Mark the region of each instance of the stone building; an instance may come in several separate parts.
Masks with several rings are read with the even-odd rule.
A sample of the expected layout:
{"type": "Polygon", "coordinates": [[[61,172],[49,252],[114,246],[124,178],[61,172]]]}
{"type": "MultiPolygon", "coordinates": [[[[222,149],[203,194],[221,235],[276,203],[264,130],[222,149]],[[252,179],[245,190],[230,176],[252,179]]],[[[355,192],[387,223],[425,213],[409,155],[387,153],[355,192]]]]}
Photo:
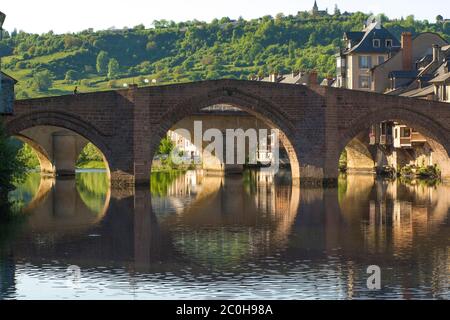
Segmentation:
{"type": "Polygon", "coordinates": [[[343,39],[344,46],[336,56],[337,64],[337,74],[336,81],[332,86],[350,89],[368,91],[373,91],[372,86],[371,69],[377,66],[383,64],[401,49],[401,45],[397,38],[384,28],[380,22],[374,22],[367,26],[360,32],[345,32],[343,39]]]}
{"type": "Polygon", "coordinates": [[[15,98],[14,87],[17,82],[15,79],[4,73],[0,72],[1,85],[0,86],[0,114],[10,114],[13,112],[14,98],[15,98]]]}
{"type": "MultiPolygon", "coordinates": [[[[403,32],[400,41],[379,22],[374,22],[368,26],[361,32],[345,32],[343,39],[345,46],[337,56],[337,76],[332,86],[365,91],[369,91],[381,93],[449,102],[449,89],[450,78],[448,67],[450,47],[444,39],[437,34],[428,32],[414,36],[409,32],[403,32]]],[[[397,169],[407,165],[418,166],[431,165],[433,161],[431,148],[426,138],[414,129],[394,121],[387,121],[371,127],[369,134],[369,144],[377,147],[377,165],[389,166],[397,169]]],[[[329,81],[323,85],[330,85],[329,81]]]]}

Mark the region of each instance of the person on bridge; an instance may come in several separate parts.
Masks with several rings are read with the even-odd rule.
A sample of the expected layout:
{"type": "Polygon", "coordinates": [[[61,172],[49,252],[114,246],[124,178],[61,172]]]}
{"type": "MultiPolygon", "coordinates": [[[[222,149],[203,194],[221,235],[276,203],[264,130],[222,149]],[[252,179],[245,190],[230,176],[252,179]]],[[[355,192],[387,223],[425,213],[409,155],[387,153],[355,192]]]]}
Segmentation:
{"type": "Polygon", "coordinates": [[[76,86],[74,89],[73,94],[76,95],[77,95],[78,91],[78,87],[76,86]]]}

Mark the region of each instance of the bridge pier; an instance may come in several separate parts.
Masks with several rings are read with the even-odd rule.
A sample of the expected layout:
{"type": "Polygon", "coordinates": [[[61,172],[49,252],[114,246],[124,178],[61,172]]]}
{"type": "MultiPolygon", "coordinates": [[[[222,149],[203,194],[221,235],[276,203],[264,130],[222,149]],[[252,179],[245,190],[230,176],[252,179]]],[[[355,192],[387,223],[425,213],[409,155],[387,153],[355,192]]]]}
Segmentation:
{"type": "Polygon", "coordinates": [[[49,126],[38,126],[23,131],[16,137],[31,146],[35,152],[39,160],[40,164],[41,173],[45,175],[71,176],[75,175],[76,163],[81,152],[88,142],[85,138],[77,134],[67,130],[61,130],[60,128],[49,126]]]}
{"type": "Polygon", "coordinates": [[[83,139],[78,138],[77,135],[73,134],[69,132],[61,131],[62,132],[57,132],[52,135],[53,141],[53,160],[56,171],[56,176],[74,176],[76,168],[76,163],[80,154],[86,143],[83,139]]]}

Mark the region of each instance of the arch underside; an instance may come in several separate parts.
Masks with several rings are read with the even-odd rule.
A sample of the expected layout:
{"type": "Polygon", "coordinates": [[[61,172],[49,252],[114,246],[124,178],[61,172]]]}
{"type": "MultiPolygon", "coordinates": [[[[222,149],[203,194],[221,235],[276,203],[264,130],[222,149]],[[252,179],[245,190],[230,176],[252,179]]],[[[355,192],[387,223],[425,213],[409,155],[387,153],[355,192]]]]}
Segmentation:
{"type": "Polygon", "coordinates": [[[418,165],[417,163],[421,157],[427,157],[427,161],[420,160],[427,165],[437,165],[440,169],[443,180],[450,180],[450,161],[449,154],[450,138],[446,129],[441,126],[435,121],[425,115],[401,108],[389,109],[373,113],[355,121],[341,137],[341,150],[347,150],[352,158],[347,161],[352,162],[351,166],[362,168],[369,167],[373,160],[376,167],[389,166],[397,170],[405,165],[412,164],[418,165]],[[413,152],[402,149],[395,149],[388,151],[382,148],[378,148],[374,151],[368,143],[367,139],[370,127],[374,125],[378,125],[386,121],[392,121],[407,126],[416,130],[422,134],[427,140],[425,147],[417,148],[413,152]],[[430,150],[428,156],[426,150],[430,150]]]}
{"type": "Polygon", "coordinates": [[[40,164],[41,173],[46,174],[71,175],[75,174],[75,165],[81,152],[88,142],[91,142],[100,150],[109,175],[109,167],[106,155],[110,153],[102,137],[96,129],[82,120],[76,117],[62,113],[47,112],[43,113],[38,112],[24,115],[12,120],[6,124],[6,130],[9,135],[16,138],[29,145],[33,150],[37,156],[40,164]]]}
{"type": "Polygon", "coordinates": [[[288,155],[291,167],[292,177],[294,179],[300,178],[300,165],[297,151],[292,141],[295,141],[295,127],[287,115],[283,113],[281,108],[259,98],[233,90],[224,89],[219,91],[212,92],[206,96],[198,97],[189,101],[185,101],[169,109],[160,119],[156,130],[152,136],[157,137],[152,141],[151,148],[151,158],[156,152],[160,141],[175,124],[207,107],[220,104],[227,105],[237,108],[264,122],[270,129],[278,129],[278,136],[280,144],[284,147],[288,155]]]}

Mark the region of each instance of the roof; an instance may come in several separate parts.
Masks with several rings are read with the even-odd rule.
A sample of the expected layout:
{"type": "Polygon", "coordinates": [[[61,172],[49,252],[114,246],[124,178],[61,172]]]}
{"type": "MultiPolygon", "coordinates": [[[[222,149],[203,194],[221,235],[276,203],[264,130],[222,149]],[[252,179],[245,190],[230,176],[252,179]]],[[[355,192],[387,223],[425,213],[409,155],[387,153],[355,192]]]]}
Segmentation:
{"type": "Polygon", "coordinates": [[[393,71],[389,73],[389,78],[415,78],[418,76],[419,72],[415,70],[409,71],[405,71],[399,70],[401,71],[393,71]]]}
{"type": "Polygon", "coordinates": [[[428,87],[416,89],[414,90],[408,91],[400,95],[400,96],[411,97],[424,97],[434,93],[434,87],[432,86],[428,86],[428,87]]]}
{"type": "MultiPolygon", "coordinates": [[[[306,83],[308,78],[308,74],[306,73],[301,72],[297,74],[295,74],[289,73],[291,74],[277,75],[276,83],[294,84],[299,84],[306,83]]],[[[271,76],[262,79],[262,81],[267,82],[271,82],[271,76]]]]}
{"type": "Polygon", "coordinates": [[[431,83],[438,83],[448,81],[446,80],[450,79],[450,73],[448,72],[449,73],[445,73],[438,76],[431,80],[428,81],[431,83]]]}
{"type": "MultiPolygon", "coordinates": [[[[347,53],[388,53],[400,50],[401,45],[399,40],[386,29],[378,23],[373,23],[367,27],[363,37],[359,43],[351,48],[347,53]],[[380,47],[374,47],[373,40],[376,39],[380,40],[380,47]],[[386,40],[392,40],[392,46],[386,46],[386,40]]],[[[356,33],[349,35],[356,39],[359,35],[356,33]]]]}
{"type": "Polygon", "coordinates": [[[351,31],[353,32],[345,32],[344,34],[344,38],[352,41],[359,42],[362,40],[365,34],[364,32],[355,32],[351,31]]]}
{"type": "Polygon", "coordinates": [[[17,80],[8,75],[3,72],[0,72],[1,73],[2,81],[9,80],[9,81],[13,81],[15,85],[18,81],[17,80]]]}

